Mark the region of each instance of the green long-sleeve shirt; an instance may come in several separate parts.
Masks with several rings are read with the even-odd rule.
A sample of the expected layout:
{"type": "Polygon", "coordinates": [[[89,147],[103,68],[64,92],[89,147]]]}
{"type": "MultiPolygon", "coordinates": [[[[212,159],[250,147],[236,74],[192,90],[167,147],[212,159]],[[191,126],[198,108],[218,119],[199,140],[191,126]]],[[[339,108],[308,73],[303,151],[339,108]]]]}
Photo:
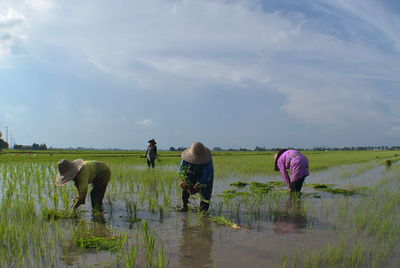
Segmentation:
{"type": "Polygon", "coordinates": [[[75,200],[73,207],[75,209],[80,205],[85,203],[85,201],[89,185],[90,183],[94,186],[107,185],[111,178],[111,172],[109,168],[105,163],[98,161],[84,161],[82,167],[79,172],[74,179],[75,185],[78,189],[78,196],[75,200]]]}

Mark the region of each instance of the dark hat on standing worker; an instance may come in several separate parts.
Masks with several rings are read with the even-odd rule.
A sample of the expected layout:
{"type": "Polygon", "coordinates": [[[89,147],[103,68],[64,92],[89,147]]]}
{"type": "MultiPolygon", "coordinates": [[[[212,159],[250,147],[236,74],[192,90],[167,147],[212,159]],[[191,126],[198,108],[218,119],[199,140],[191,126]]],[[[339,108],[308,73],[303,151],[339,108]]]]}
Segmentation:
{"type": "Polygon", "coordinates": [[[70,181],[74,179],[82,167],[84,161],[81,159],[77,159],[73,161],[62,159],[57,163],[59,174],[57,177],[56,182],[55,181],[56,186],[61,186],[70,181]]]}
{"type": "Polygon", "coordinates": [[[194,164],[203,164],[208,163],[211,159],[211,151],[200,142],[195,142],[190,146],[192,147],[188,148],[182,152],[181,157],[184,160],[189,163],[194,164]]]}
{"type": "Polygon", "coordinates": [[[282,149],[278,151],[274,156],[275,161],[274,166],[275,171],[279,171],[279,166],[278,168],[277,162],[280,156],[286,151],[288,150],[286,149],[282,149]]]}
{"type": "Polygon", "coordinates": [[[149,139],[148,143],[152,143],[157,144],[155,140],[154,139],[154,138],[150,140],[149,139]]]}

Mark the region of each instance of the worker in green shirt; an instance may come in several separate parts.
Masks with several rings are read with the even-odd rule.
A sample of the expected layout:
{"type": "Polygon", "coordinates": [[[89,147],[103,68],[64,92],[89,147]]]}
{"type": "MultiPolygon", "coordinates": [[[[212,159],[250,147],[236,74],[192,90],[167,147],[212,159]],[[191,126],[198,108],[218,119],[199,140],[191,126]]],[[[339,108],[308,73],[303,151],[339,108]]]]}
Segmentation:
{"type": "Polygon", "coordinates": [[[98,161],[85,161],[81,159],[77,159],[73,161],[63,159],[58,162],[57,167],[58,165],[59,174],[56,180],[56,185],[61,186],[70,181],[73,180],[78,190],[78,197],[74,198],[74,203],[72,207],[75,211],[81,204],[85,204],[86,195],[90,184],[93,186],[90,195],[93,210],[102,210],[103,208],[102,204],[107,185],[111,178],[111,172],[109,167],[105,163],[98,161]]]}

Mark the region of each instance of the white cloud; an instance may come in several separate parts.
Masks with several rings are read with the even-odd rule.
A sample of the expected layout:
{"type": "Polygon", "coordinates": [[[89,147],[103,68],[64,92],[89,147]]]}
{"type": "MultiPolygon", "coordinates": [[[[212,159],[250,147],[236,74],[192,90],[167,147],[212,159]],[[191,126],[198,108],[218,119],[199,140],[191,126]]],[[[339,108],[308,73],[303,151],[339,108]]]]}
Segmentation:
{"type": "Polygon", "coordinates": [[[5,55],[9,55],[14,44],[20,40],[25,38],[24,32],[25,22],[25,17],[12,8],[8,8],[6,13],[0,13],[0,56],[5,55]]]}
{"type": "Polygon", "coordinates": [[[153,120],[149,119],[142,119],[144,120],[137,121],[136,124],[143,126],[149,126],[153,125],[153,120]]]}
{"type": "MultiPolygon", "coordinates": [[[[73,9],[57,0],[23,0],[12,6],[14,11],[3,16],[11,26],[10,18],[20,18],[20,26],[28,20],[31,27],[21,32],[32,37],[33,48],[45,46],[57,49],[89,64],[95,69],[124,82],[134,88],[148,89],[197,88],[206,84],[209,89],[222,85],[250,90],[255,86],[280,93],[285,101],[281,109],[289,116],[308,123],[342,125],[354,121],[394,121],[397,114],[378,108],[384,105],[395,112],[395,104],[383,97],[379,83],[384,82],[400,83],[398,76],[400,55],[395,51],[381,49],[376,44],[376,32],[383,36],[380,45],[392,44],[399,48],[400,25],[398,16],[393,16],[376,1],[363,0],[347,1],[343,0],[317,1],[306,4],[315,7],[325,6],[319,11],[332,15],[323,18],[326,26],[318,24],[322,21],[298,12],[264,11],[248,1],[235,1],[187,0],[183,1],[145,0],[111,3],[104,0],[76,1],[73,9]],[[356,33],[346,37],[330,32],[329,18],[336,16],[343,20],[347,31],[356,33]],[[30,14],[23,4],[33,9],[35,14],[30,14]]],[[[0,52],[9,53],[18,35],[14,30],[3,37],[11,40],[3,43],[0,52]]],[[[149,118],[135,123],[145,126],[153,123],[149,118]]]]}

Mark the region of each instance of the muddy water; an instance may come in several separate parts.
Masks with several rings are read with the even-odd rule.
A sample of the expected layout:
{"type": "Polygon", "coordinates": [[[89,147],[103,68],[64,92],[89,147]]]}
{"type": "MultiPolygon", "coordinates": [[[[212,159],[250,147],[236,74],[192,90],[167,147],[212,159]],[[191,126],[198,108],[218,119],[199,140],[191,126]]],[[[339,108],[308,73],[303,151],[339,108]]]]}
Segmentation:
{"type": "MultiPolygon", "coordinates": [[[[212,208],[210,214],[200,218],[194,213],[180,213],[173,210],[167,211],[162,217],[157,213],[151,213],[145,210],[138,211],[137,215],[139,219],[148,221],[165,245],[167,258],[169,258],[169,267],[266,267],[281,266],[282,256],[286,256],[290,259],[301,258],[305,252],[320,249],[329,243],[335,242],[336,236],[335,229],[336,225],[335,220],[331,217],[336,211],[335,203],[341,198],[357,198],[357,196],[347,197],[325,193],[321,193],[321,198],[302,197],[298,201],[288,195],[272,205],[263,206],[263,213],[261,217],[254,218],[243,208],[237,217],[232,217],[231,211],[224,209],[222,214],[230,217],[234,221],[242,223],[244,228],[237,230],[218,225],[210,221],[209,217],[217,214],[216,209],[212,208]]],[[[381,166],[375,166],[360,172],[360,164],[335,168],[314,174],[307,178],[306,183],[331,183],[341,186],[351,185],[362,186],[370,186],[378,181],[383,175],[385,168],[381,166]],[[357,175],[351,176],[352,171],[357,175]]],[[[112,204],[112,209],[106,206],[103,222],[129,234],[134,226],[128,221],[124,201],[117,201],[112,204]]],[[[103,266],[108,265],[113,265],[109,254],[100,252],[96,254],[88,254],[84,256],[86,264],[103,266]]],[[[231,189],[230,183],[238,181],[237,177],[219,181],[215,179],[212,202],[222,201],[217,195],[227,189],[231,189]]],[[[242,178],[241,181],[258,181],[263,182],[275,180],[280,180],[276,177],[259,177],[242,178]]],[[[305,186],[302,192],[317,192],[305,186]]],[[[91,221],[90,214],[87,210],[86,215],[91,221]]],[[[72,267],[77,262],[71,261],[72,267]]]]}

